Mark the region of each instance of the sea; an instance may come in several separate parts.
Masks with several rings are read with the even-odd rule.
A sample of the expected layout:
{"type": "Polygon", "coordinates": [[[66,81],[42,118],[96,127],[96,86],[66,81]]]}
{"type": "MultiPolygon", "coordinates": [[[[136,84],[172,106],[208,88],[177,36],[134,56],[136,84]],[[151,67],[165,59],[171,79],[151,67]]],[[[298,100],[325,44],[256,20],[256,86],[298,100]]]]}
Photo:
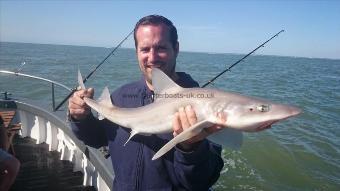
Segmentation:
{"type": "MultiPolygon", "coordinates": [[[[254,133],[243,133],[244,137],[243,144],[239,150],[232,150],[226,147],[223,151],[224,167],[218,180],[213,188],[217,191],[232,190],[291,190],[298,191],[321,190],[340,190],[340,60],[333,59],[256,55],[252,55],[217,80],[209,87],[262,98],[299,107],[304,112],[300,115],[274,125],[271,129],[254,133]]],[[[0,42],[0,70],[19,71],[23,73],[50,79],[72,88],[77,87],[77,73],[78,67],[84,76],[88,74],[111,52],[112,48],[63,45],[0,42]]],[[[134,49],[120,48],[88,79],[86,86],[95,88],[95,97],[97,97],[106,85],[111,91],[124,84],[141,78],[134,49]]],[[[223,70],[244,56],[240,54],[223,54],[188,52],[180,52],[177,61],[177,71],[187,72],[202,85],[223,70]]],[[[25,99],[45,105],[45,109],[52,109],[51,83],[36,80],[13,75],[0,74],[0,92],[11,92],[10,98],[21,100],[25,99]]],[[[66,89],[59,87],[55,87],[56,104],[60,103],[68,93],[66,89]]],[[[64,105],[60,110],[66,110],[64,105]]]]}

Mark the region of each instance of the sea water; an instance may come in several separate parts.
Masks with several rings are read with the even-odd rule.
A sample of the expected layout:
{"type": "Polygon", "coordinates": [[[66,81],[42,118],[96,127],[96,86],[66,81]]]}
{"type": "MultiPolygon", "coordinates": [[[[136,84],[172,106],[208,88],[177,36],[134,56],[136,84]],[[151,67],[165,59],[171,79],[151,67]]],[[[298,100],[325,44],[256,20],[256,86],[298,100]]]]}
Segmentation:
{"type": "MultiPolygon", "coordinates": [[[[219,89],[267,99],[278,102],[297,106],[303,110],[302,114],[283,122],[273,125],[271,129],[256,133],[244,133],[244,141],[240,150],[223,149],[224,167],[218,181],[214,186],[214,190],[340,190],[340,60],[313,58],[270,56],[256,55],[251,56],[218,79],[211,87],[219,89]]],[[[85,76],[110,53],[111,49],[107,48],[95,47],[17,43],[0,42],[0,70],[6,70],[15,71],[24,62],[21,72],[54,80],[72,88],[77,87],[77,73],[78,67],[85,76]]],[[[95,87],[95,97],[99,96],[102,89],[107,86],[112,90],[124,84],[141,78],[134,50],[121,48],[102,65],[86,83],[87,87],[95,87]]],[[[244,56],[236,54],[218,54],[182,52],[178,55],[177,70],[187,72],[202,85],[217,74],[244,56]]],[[[8,91],[12,93],[11,97],[19,99],[28,99],[45,104],[47,109],[52,109],[51,84],[17,76],[0,74],[0,92],[8,91]]],[[[56,87],[56,105],[69,93],[64,88],[56,87]]]]}

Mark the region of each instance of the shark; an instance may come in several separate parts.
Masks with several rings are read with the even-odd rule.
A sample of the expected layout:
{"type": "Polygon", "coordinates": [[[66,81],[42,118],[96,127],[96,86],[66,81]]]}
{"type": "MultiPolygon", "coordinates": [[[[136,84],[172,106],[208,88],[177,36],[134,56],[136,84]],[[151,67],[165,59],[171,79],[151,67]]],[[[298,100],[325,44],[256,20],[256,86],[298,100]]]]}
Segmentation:
{"type": "MultiPolygon", "coordinates": [[[[123,127],[132,129],[130,135],[125,144],[127,144],[130,139],[137,134],[149,135],[154,134],[160,134],[173,132],[172,123],[174,117],[179,108],[189,105],[194,109],[197,117],[197,123],[186,129],[168,142],[153,156],[152,160],[156,160],[178,144],[195,136],[208,127],[217,124],[223,127],[221,130],[207,137],[211,141],[226,147],[239,148],[242,143],[242,132],[255,132],[264,130],[273,124],[286,119],[297,115],[301,113],[301,109],[289,105],[281,104],[266,100],[211,88],[184,88],[179,86],[170,78],[158,68],[153,68],[152,73],[152,84],[154,88],[155,97],[154,102],[148,105],[135,108],[119,108],[112,104],[110,97],[110,92],[106,86],[98,100],[85,97],[83,101],[101,116],[101,119],[105,118],[123,127]],[[221,123],[217,115],[224,115],[227,119],[225,123],[221,123]]],[[[80,72],[78,72],[78,81],[81,88],[85,88],[80,72]]]]}

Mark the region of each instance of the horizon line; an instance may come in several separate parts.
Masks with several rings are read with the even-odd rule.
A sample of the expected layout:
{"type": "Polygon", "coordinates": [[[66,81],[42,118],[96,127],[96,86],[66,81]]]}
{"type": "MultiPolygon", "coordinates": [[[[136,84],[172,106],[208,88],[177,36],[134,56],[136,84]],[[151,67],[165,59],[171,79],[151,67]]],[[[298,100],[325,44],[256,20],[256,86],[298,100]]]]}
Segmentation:
{"type": "MultiPolygon", "coordinates": [[[[28,44],[47,45],[66,46],[76,46],[83,47],[102,48],[111,49],[115,47],[109,47],[93,45],[87,45],[71,44],[55,43],[57,44],[49,43],[43,43],[31,42],[27,42],[7,41],[1,41],[0,39],[0,43],[17,43],[28,44]]],[[[298,58],[317,59],[339,60],[340,60],[340,57],[338,58],[317,57],[310,57],[298,56],[286,55],[282,55],[262,54],[256,54],[256,52],[251,56],[268,56],[281,57],[298,58]]],[[[182,50],[179,52],[194,53],[213,54],[226,54],[241,55],[245,55],[249,53],[250,52],[245,53],[241,53],[229,52],[230,53],[224,52],[206,52],[200,51],[186,50],[182,50]]],[[[126,49],[136,49],[133,47],[127,47],[121,46],[121,48],[126,49]]]]}

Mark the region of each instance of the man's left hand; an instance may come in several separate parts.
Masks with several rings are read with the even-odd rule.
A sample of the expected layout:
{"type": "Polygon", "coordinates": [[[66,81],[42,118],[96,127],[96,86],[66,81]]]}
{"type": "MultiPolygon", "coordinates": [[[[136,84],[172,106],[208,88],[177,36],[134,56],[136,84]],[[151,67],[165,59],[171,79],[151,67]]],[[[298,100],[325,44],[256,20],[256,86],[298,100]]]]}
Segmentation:
{"type": "MultiPolygon", "coordinates": [[[[196,114],[192,106],[188,105],[189,106],[179,108],[178,112],[175,113],[175,116],[173,120],[173,131],[174,129],[173,135],[176,136],[186,129],[190,127],[196,123],[197,119],[196,114]]],[[[223,127],[219,125],[213,125],[213,126],[206,128],[205,128],[197,135],[179,144],[178,146],[182,149],[186,151],[190,151],[197,144],[211,134],[218,131],[223,127]]],[[[218,114],[219,123],[225,123],[226,119],[225,115],[218,114]]]]}

